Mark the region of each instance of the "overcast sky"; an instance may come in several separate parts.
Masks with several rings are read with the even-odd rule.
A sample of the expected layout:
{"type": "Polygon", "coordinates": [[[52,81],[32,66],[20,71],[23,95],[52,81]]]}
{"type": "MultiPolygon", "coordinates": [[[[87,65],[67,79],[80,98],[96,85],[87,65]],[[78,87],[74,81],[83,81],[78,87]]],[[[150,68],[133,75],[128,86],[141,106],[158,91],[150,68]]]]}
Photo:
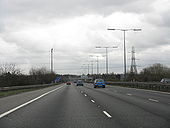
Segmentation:
{"type": "MultiPolygon", "coordinates": [[[[56,73],[65,74],[69,73],[76,74],[87,73],[86,65],[91,61],[97,59],[94,57],[89,58],[89,55],[99,56],[100,73],[105,73],[105,49],[96,49],[95,46],[106,46],[110,47],[114,46],[118,46],[117,50],[112,48],[108,49],[109,57],[109,72],[123,73],[123,31],[108,31],[107,28],[142,28],[141,32],[128,31],[126,34],[127,58],[127,66],[128,71],[131,63],[131,56],[130,52],[133,45],[136,51],[136,62],[138,66],[138,71],[155,63],[161,63],[167,66],[170,66],[170,0],[0,0],[0,63],[14,63],[23,69],[23,73],[27,73],[31,67],[40,67],[44,66],[50,69],[50,49],[54,47],[54,70],[56,73]]],[[[94,62],[94,73],[96,73],[96,62],[94,62]]]]}

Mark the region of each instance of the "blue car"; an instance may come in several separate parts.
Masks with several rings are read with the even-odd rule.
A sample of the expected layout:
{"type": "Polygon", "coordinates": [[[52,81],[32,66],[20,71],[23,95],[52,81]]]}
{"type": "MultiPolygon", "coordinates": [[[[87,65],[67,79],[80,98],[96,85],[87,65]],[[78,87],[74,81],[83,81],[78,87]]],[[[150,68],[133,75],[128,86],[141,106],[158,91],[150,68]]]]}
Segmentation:
{"type": "Polygon", "coordinates": [[[105,88],[105,83],[103,79],[95,79],[94,84],[94,88],[99,87],[105,88]]]}

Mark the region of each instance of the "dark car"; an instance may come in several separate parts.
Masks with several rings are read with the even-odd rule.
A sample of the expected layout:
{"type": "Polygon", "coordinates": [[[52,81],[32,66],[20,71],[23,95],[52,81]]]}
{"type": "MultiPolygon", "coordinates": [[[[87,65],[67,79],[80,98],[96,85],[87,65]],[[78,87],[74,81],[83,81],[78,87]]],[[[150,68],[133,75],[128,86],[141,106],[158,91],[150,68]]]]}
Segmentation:
{"type": "Polygon", "coordinates": [[[71,85],[71,82],[66,82],[66,85],[71,85]]]}
{"type": "Polygon", "coordinates": [[[105,88],[105,83],[103,79],[95,79],[94,84],[94,88],[99,87],[105,88]]]}
{"type": "Polygon", "coordinates": [[[76,83],[77,86],[83,86],[84,85],[82,80],[78,80],[76,83]]]}

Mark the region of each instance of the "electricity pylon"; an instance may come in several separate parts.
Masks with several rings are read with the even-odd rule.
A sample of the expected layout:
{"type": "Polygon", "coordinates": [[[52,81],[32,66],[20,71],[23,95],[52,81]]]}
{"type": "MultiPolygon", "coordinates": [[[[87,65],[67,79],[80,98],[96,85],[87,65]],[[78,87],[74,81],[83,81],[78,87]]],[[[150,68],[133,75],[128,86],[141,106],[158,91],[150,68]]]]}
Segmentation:
{"type": "Polygon", "coordinates": [[[130,73],[133,74],[137,74],[137,70],[136,63],[135,59],[136,61],[135,56],[135,49],[136,48],[132,47],[132,52],[131,50],[132,55],[131,60],[131,64],[130,73]]]}

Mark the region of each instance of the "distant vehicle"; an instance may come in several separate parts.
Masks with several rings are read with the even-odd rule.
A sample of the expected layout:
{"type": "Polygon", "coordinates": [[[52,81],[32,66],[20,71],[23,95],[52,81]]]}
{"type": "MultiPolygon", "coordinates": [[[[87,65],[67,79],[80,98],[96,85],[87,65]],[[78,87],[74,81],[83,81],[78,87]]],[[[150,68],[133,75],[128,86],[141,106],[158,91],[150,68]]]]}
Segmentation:
{"type": "Polygon", "coordinates": [[[105,88],[105,83],[103,79],[95,79],[94,84],[94,88],[99,87],[105,88]]]}
{"type": "Polygon", "coordinates": [[[170,83],[170,78],[164,78],[159,82],[164,83],[170,83]]]}
{"type": "Polygon", "coordinates": [[[66,85],[71,85],[71,82],[66,82],[66,85]]]}
{"type": "Polygon", "coordinates": [[[76,83],[77,86],[83,86],[84,85],[82,80],[78,80],[76,83]]]}

